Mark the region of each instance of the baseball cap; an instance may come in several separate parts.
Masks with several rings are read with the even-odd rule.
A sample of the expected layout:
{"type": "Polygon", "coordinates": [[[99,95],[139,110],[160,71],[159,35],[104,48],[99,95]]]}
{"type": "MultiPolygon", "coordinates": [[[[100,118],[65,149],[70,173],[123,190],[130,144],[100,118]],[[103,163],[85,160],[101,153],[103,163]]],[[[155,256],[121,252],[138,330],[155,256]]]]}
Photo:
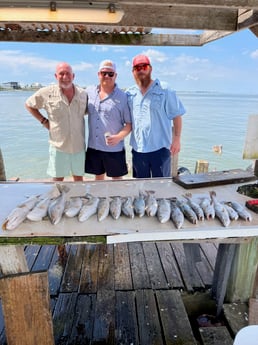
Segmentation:
{"type": "Polygon", "coordinates": [[[103,69],[109,69],[115,72],[116,72],[116,66],[114,62],[110,60],[104,60],[100,63],[99,68],[98,72],[99,71],[101,71],[103,69]]]}
{"type": "Polygon", "coordinates": [[[133,59],[133,67],[137,65],[143,64],[147,64],[150,65],[151,63],[150,64],[150,59],[145,55],[140,54],[140,55],[135,56],[133,59]]]}

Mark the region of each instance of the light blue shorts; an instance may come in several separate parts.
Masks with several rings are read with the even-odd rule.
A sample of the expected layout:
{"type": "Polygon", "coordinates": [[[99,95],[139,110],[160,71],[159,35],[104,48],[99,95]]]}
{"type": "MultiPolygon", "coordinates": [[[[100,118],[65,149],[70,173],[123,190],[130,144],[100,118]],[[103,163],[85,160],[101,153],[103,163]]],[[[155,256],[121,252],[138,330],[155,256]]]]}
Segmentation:
{"type": "Polygon", "coordinates": [[[47,174],[52,177],[64,177],[72,175],[73,176],[84,176],[85,154],[85,150],[78,153],[72,154],[62,152],[57,150],[54,146],[50,145],[49,148],[49,161],[48,165],[47,174]]]}

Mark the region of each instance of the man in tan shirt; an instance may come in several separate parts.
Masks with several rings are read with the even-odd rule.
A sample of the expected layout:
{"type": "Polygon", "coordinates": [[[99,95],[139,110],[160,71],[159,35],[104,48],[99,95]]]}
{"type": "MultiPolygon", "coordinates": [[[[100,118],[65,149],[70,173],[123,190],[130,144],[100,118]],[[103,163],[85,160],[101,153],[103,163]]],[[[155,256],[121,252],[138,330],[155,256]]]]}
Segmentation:
{"type": "Polygon", "coordinates": [[[40,89],[27,99],[25,106],[28,111],[49,131],[49,162],[47,172],[55,181],[63,181],[65,176],[72,175],[74,181],[82,181],[84,173],[85,151],[85,118],[87,103],[87,94],[85,90],[73,84],[74,74],[70,65],[64,62],[60,62],[56,68],[55,77],[57,81],[57,85],[51,85],[40,89]],[[47,118],[42,115],[39,109],[44,109],[47,114],[47,118]]]}

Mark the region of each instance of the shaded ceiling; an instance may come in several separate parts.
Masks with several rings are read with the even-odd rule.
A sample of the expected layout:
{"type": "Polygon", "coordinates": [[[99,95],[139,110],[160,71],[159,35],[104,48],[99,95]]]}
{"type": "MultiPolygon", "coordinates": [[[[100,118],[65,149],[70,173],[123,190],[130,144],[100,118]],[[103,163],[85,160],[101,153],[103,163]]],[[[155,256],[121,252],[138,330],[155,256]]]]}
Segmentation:
{"type": "Polygon", "coordinates": [[[0,1],[0,41],[46,42],[61,43],[106,44],[158,46],[201,46],[209,42],[244,29],[249,29],[258,37],[258,0],[181,0],[173,1],[161,0],[157,1],[131,0],[121,0],[109,2],[101,0],[97,1],[73,0],[52,1],[30,0],[26,1],[18,0],[11,0],[7,1],[0,1]],[[34,16],[30,17],[29,13],[32,8],[39,14],[41,10],[51,14],[46,18],[34,16]],[[97,11],[97,16],[82,16],[83,11],[97,11]],[[18,17],[22,10],[28,15],[24,18],[18,17]],[[64,17],[57,19],[61,11],[66,11],[64,17]],[[81,15],[82,19],[72,15],[73,11],[81,15]],[[175,33],[182,29],[186,30],[184,34],[175,33]],[[100,16],[105,12],[102,20],[100,16]],[[156,32],[152,28],[159,28],[156,32]]]}

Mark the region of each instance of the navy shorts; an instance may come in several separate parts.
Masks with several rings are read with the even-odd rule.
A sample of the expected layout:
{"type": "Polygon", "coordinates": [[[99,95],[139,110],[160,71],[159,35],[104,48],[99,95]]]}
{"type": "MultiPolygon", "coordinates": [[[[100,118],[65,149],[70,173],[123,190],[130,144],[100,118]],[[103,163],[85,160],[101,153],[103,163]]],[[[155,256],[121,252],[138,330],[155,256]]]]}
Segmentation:
{"type": "Polygon", "coordinates": [[[85,168],[85,172],[89,174],[100,175],[105,173],[109,177],[119,177],[128,174],[128,171],[126,161],[126,154],[124,150],[117,152],[108,152],[97,150],[90,148],[88,148],[86,152],[85,168]]]}
{"type": "Polygon", "coordinates": [[[138,178],[164,177],[171,177],[171,155],[170,150],[166,148],[161,149],[153,152],[145,153],[140,153],[133,150],[132,151],[133,177],[138,178]]]}

